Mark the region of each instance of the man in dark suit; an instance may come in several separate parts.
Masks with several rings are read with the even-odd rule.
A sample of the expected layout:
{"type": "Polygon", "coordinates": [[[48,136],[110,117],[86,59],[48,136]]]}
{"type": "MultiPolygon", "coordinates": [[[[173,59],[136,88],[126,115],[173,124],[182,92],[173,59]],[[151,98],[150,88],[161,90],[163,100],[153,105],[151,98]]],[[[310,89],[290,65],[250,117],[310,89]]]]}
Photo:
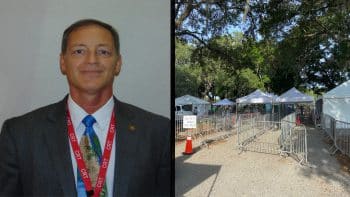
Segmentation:
{"type": "Polygon", "coordinates": [[[62,101],[36,110],[19,117],[13,118],[5,121],[0,134],[0,196],[146,196],[170,196],[170,124],[168,119],[151,113],[131,105],[121,102],[113,96],[113,79],[119,74],[122,62],[119,50],[119,39],[118,34],[114,28],[107,24],[96,20],[88,19],[76,22],[66,29],[63,36],[60,63],[61,72],[66,75],[69,87],[69,94],[62,101]],[[86,123],[86,118],[91,118],[93,124],[86,123]],[[83,137],[87,144],[82,145],[83,137]],[[97,174],[94,170],[97,165],[97,174]]]}

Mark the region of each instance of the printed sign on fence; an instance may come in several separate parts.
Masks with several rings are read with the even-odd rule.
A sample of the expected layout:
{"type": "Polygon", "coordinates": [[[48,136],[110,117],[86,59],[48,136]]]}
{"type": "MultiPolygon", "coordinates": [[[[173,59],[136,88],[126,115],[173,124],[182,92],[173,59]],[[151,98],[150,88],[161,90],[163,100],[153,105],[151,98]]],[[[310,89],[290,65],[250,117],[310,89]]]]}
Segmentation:
{"type": "Polygon", "coordinates": [[[189,129],[190,128],[196,128],[196,119],[197,121],[196,115],[184,115],[183,118],[183,128],[189,129]]]}

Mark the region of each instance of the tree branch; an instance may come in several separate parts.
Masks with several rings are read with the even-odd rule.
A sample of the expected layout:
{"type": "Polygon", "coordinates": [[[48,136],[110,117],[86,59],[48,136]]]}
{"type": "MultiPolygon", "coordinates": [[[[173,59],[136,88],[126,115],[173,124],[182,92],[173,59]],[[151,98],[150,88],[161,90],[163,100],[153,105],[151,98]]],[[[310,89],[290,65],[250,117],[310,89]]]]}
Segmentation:
{"type": "MultiPolygon", "coordinates": [[[[185,20],[191,13],[193,10],[194,9],[198,7],[198,5],[193,4],[193,0],[188,0],[188,3],[182,5],[184,5],[185,6],[184,11],[179,15],[181,16],[177,15],[180,13],[178,11],[175,17],[176,21],[175,19],[175,29],[179,29],[182,24],[185,20]]],[[[177,8],[180,9],[180,7],[177,8]]]]}
{"type": "Polygon", "coordinates": [[[206,46],[207,44],[206,42],[197,35],[195,34],[198,32],[192,32],[188,30],[182,30],[184,31],[179,31],[175,32],[175,36],[179,36],[188,35],[194,38],[202,44],[206,46]]]}

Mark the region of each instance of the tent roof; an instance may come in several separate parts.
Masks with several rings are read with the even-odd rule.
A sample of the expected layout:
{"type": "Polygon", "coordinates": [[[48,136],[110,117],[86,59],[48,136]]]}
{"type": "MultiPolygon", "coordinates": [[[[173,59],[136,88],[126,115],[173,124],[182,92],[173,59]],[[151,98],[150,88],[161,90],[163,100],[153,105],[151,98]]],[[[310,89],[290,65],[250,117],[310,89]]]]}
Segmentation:
{"type": "Polygon", "coordinates": [[[323,98],[341,98],[350,97],[350,80],[349,80],[334,88],[323,95],[323,98]]]}
{"type": "Polygon", "coordinates": [[[223,99],[215,103],[212,104],[214,105],[218,105],[223,106],[234,105],[234,102],[226,98],[224,99],[223,99]]]}
{"type": "Polygon", "coordinates": [[[274,97],[265,93],[258,89],[256,90],[250,94],[246,96],[236,99],[237,104],[238,103],[251,104],[259,104],[270,103],[274,102],[274,97]]]}
{"type": "Polygon", "coordinates": [[[277,98],[277,102],[284,103],[299,103],[308,102],[312,102],[314,101],[313,97],[310,96],[302,93],[294,87],[293,87],[281,95],[277,98]]]}
{"type": "Polygon", "coordinates": [[[276,102],[276,100],[278,97],[278,95],[273,94],[275,93],[270,93],[266,92],[265,94],[268,96],[272,97],[273,101],[276,102]]]}
{"type": "Polygon", "coordinates": [[[179,97],[175,99],[175,105],[183,105],[200,104],[210,104],[210,103],[206,101],[196,97],[189,95],[185,95],[180,97],[179,97]]]}
{"type": "MultiPolygon", "coordinates": [[[[333,89],[329,91],[323,95],[323,104],[322,108],[323,114],[325,114],[329,115],[335,119],[341,121],[346,122],[350,122],[350,80],[339,85],[333,89]]],[[[338,123],[336,126],[339,127],[338,123]]]]}

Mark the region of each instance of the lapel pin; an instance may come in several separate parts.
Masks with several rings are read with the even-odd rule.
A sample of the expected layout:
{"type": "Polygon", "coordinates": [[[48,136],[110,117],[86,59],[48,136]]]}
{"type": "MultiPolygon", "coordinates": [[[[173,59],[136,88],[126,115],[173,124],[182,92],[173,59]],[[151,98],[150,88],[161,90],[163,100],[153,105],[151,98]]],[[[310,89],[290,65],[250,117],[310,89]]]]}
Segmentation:
{"type": "Polygon", "coordinates": [[[128,128],[129,131],[135,131],[136,129],[137,128],[133,125],[129,125],[128,128]]]}

